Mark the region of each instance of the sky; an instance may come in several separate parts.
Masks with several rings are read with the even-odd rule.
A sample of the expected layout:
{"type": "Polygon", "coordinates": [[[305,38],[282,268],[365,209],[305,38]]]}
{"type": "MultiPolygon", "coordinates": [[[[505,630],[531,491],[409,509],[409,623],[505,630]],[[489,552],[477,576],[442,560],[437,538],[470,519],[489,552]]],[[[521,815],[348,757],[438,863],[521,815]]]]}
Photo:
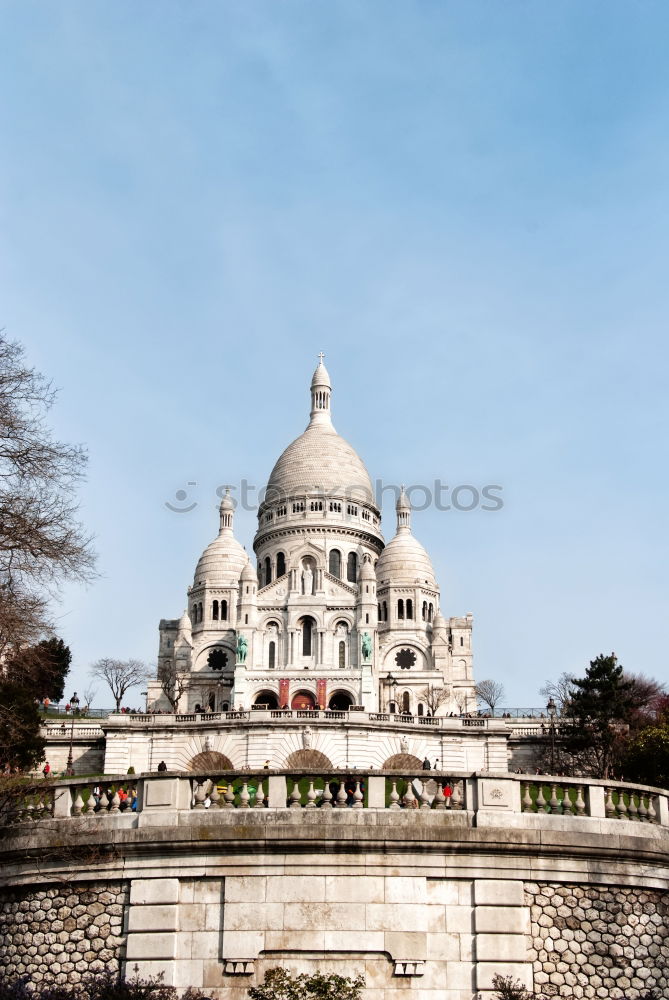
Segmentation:
{"type": "MultiPolygon", "coordinates": [[[[50,420],[59,438],[85,444],[90,457],[80,516],[95,537],[100,577],[90,586],[66,586],[56,612],[58,631],[73,649],[72,690],[89,688],[89,665],[104,655],[156,663],[158,620],[180,616],[198,556],[217,531],[217,488],[245,480],[262,488],[279,453],[307,425],[310,375],[322,350],[332,379],[334,426],[360,453],[374,482],[448,488],[499,486],[500,510],[439,510],[434,502],[413,515],[414,532],[433,557],[445,616],[474,613],[475,677],[501,681],[507,707],[542,706],[541,686],[566,670],[580,675],[597,654],[614,650],[625,668],[669,683],[667,545],[667,282],[669,185],[669,8],[665,2],[480,0],[183,0],[50,3],[0,0],[0,327],[61,390],[50,420]]],[[[235,533],[251,553],[256,514],[237,509],[235,533]]],[[[385,495],[383,533],[394,534],[393,499],[385,495]]],[[[98,682],[94,703],[107,708],[112,699],[98,682]]],[[[458,506],[471,506],[473,491],[461,490],[458,506]]]]}

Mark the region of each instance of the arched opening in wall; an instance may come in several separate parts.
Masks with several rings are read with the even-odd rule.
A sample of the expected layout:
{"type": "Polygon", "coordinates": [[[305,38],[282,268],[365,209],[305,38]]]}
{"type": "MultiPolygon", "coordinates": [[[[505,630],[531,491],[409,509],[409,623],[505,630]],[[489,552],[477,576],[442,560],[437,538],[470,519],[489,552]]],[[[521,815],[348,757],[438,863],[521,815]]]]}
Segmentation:
{"type": "Polygon", "coordinates": [[[427,620],[427,602],[424,601],[422,604],[422,619],[423,621],[427,620]]]}
{"type": "Polygon", "coordinates": [[[208,707],[211,712],[215,711],[216,705],[216,700],[214,692],[209,692],[207,700],[208,707]]]}
{"type": "Polygon", "coordinates": [[[383,763],[380,770],[388,770],[409,771],[421,769],[422,763],[418,758],[411,754],[405,753],[399,753],[391,756],[383,763]]]}
{"type": "Polygon", "coordinates": [[[316,705],[314,696],[311,692],[305,691],[298,691],[293,697],[291,701],[291,709],[296,710],[312,710],[316,708],[316,705]]]}
{"type": "Polygon", "coordinates": [[[397,706],[396,702],[392,701],[390,701],[389,706],[389,712],[394,715],[397,711],[397,706]]]}
{"type": "Polygon", "coordinates": [[[192,606],[191,620],[192,624],[196,624],[197,622],[197,603],[192,606]]]}
{"type": "Polygon", "coordinates": [[[329,699],[328,708],[333,711],[347,711],[354,703],[354,699],[348,692],[342,691],[335,691],[329,699]]]}
{"type": "Polygon", "coordinates": [[[198,605],[198,621],[201,623],[203,620],[203,605],[201,601],[198,605]]]}
{"type": "Polygon", "coordinates": [[[270,709],[278,709],[278,700],[276,695],[274,692],[267,690],[263,690],[256,695],[254,701],[254,705],[263,705],[270,709]]]}
{"type": "Polygon", "coordinates": [[[229,702],[227,701],[223,701],[221,707],[221,711],[226,712],[230,711],[229,710],[229,702]]]}
{"type": "Polygon", "coordinates": [[[413,617],[413,603],[412,599],[406,599],[406,618],[412,621],[413,617]]]}
{"type": "Polygon", "coordinates": [[[417,710],[417,715],[421,718],[424,714],[424,707],[423,703],[418,703],[417,710]]]}
{"type": "Polygon", "coordinates": [[[272,577],[271,565],[271,561],[269,557],[266,557],[264,563],[264,584],[267,585],[271,583],[272,577]]]}
{"type": "Polygon", "coordinates": [[[402,714],[410,714],[410,695],[408,691],[405,691],[402,696],[402,714]]]}
{"type": "Polygon", "coordinates": [[[349,552],[347,559],[347,581],[355,583],[357,581],[358,567],[358,560],[356,552],[349,552]]]}
{"type": "Polygon", "coordinates": [[[270,669],[274,669],[276,664],[276,642],[273,640],[269,642],[268,661],[268,665],[270,669]]]}
{"type": "Polygon", "coordinates": [[[313,634],[315,626],[315,620],[309,616],[305,616],[300,622],[302,634],[301,642],[302,648],[302,656],[309,657],[313,655],[313,634]]]}
{"type": "Polygon", "coordinates": [[[397,616],[399,620],[404,620],[404,603],[403,599],[399,599],[397,603],[397,616]]]}
{"type": "Polygon", "coordinates": [[[292,753],[285,759],[285,767],[289,768],[304,769],[322,769],[331,770],[333,766],[328,757],[319,751],[311,749],[302,749],[292,753]]]}
{"type": "Polygon", "coordinates": [[[383,619],[386,623],[388,620],[388,610],[387,603],[385,600],[383,603],[383,619]]]}
{"type": "Polygon", "coordinates": [[[220,616],[221,620],[226,621],[228,618],[228,604],[227,600],[221,600],[220,605],[220,616]]]}
{"type": "Polygon", "coordinates": [[[212,750],[199,753],[192,758],[189,764],[189,770],[193,772],[207,772],[216,775],[219,771],[234,770],[233,766],[229,758],[221,753],[212,750]]]}
{"type": "Polygon", "coordinates": [[[338,665],[340,669],[345,669],[346,665],[346,645],[345,641],[341,640],[338,644],[338,665]]]}
{"type": "Polygon", "coordinates": [[[212,620],[217,621],[219,618],[219,604],[218,600],[213,600],[212,605],[212,620]]]}
{"type": "Polygon", "coordinates": [[[286,567],[285,554],[282,552],[278,552],[276,558],[276,572],[277,578],[285,575],[286,571],[286,567]]]}
{"type": "Polygon", "coordinates": [[[341,578],[341,555],[340,551],[336,549],[331,549],[329,556],[329,570],[330,574],[338,578],[341,578]]]}
{"type": "Polygon", "coordinates": [[[428,609],[428,621],[432,623],[433,617],[433,605],[434,604],[430,603],[428,609]]]}

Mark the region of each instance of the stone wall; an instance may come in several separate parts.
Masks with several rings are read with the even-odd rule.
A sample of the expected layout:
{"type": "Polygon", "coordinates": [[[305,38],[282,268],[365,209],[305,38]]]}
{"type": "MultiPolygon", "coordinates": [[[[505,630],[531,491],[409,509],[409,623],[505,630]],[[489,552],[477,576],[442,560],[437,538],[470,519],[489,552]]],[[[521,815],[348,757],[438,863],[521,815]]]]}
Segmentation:
{"type": "Polygon", "coordinates": [[[127,884],[121,880],[100,885],[92,883],[63,884],[42,889],[26,888],[3,889],[0,898],[0,969],[11,979],[27,977],[32,984],[77,983],[85,973],[120,968],[125,941],[123,929],[124,909],[127,903],[127,884]]]}
{"type": "Polygon", "coordinates": [[[527,883],[525,887],[531,920],[531,942],[530,957],[533,963],[535,992],[544,997],[604,998],[632,1000],[651,989],[656,989],[663,998],[669,995],[669,929],[665,923],[669,908],[669,894],[659,890],[546,883],[527,883]]]}

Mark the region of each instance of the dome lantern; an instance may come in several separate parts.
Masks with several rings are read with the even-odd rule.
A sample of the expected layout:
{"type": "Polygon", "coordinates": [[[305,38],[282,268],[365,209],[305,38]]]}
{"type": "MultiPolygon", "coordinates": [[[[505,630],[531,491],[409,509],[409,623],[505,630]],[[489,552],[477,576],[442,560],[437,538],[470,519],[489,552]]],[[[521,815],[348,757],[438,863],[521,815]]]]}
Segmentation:
{"type": "Polygon", "coordinates": [[[311,401],[310,426],[321,424],[331,425],[331,412],[330,408],[331,394],[331,382],[329,374],[323,363],[324,355],[322,351],[319,355],[319,363],[312,377],[311,386],[311,401]]]}

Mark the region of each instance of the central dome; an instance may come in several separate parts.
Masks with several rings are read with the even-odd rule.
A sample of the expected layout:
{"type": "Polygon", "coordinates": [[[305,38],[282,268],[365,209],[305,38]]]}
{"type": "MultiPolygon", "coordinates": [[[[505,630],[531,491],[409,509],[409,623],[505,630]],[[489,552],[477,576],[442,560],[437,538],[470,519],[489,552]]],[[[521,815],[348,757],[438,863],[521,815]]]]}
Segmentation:
{"type": "Polygon", "coordinates": [[[352,446],[335,431],[331,421],[330,409],[331,387],[330,377],[321,359],[311,380],[311,410],[310,423],[304,432],[285,449],[274,466],[268,482],[265,503],[275,503],[291,496],[318,493],[329,496],[344,497],[374,505],[374,497],[371,480],[362,460],[352,446]]]}
{"type": "Polygon", "coordinates": [[[310,426],[284,450],[271,472],[267,487],[266,502],[273,502],[290,496],[317,492],[326,495],[344,496],[373,503],[373,490],[369,475],[361,459],[352,446],[333,429],[332,425],[317,424],[310,426]]]}

